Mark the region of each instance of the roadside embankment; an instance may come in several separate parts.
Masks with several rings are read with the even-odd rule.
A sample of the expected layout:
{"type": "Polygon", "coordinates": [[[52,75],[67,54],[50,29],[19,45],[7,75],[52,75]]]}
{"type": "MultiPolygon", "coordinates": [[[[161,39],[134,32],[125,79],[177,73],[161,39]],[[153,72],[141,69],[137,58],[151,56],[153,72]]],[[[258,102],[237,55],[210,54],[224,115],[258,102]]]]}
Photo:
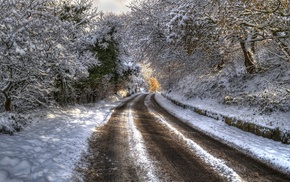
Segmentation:
{"type": "Polygon", "coordinates": [[[290,144],[290,130],[286,130],[278,127],[274,128],[259,125],[259,124],[251,122],[251,121],[241,119],[236,117],[230,116],[225,115],[221,113],[213,111],[210,111],[206,109],[191,105],[182,103],[182,102],[175,99],[163,93],[162,92],[162,96],[166,98],[176,105],[184,108],[185,109],[189,109],[201,115],[203,115],[217,120],[221,120],[223,121],[230,126],[233,126],[238,128],[244,131],[253,133],[253,134],[267,138],[277,141],[279,141],[285,144],[290,144]]]}

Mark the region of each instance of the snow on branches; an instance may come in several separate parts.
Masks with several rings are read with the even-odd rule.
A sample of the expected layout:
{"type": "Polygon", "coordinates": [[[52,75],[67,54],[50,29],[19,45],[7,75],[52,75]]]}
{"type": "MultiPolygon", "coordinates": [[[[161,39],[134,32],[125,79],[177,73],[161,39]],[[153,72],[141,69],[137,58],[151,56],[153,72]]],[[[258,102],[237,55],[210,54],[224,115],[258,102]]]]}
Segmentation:
{"type": "MultiPolygon", "coordinates": [[[[72,88],[73,81],[87,72],[87,65],[86,60],[91,61],[86,54],[79,56],[79,52],[77,51],[78,41],[85,31],[86,26],[80,26],[80,22],[84,22],[88,23],[90,17],[84,17],[80,16],[83,12],[74,11],[74,16],[79,18],[77,23],[68,18],[63,17],[63,13],[67,13],[62,1],[54,0],[31,0],[29,1],[23,0],[17,1],[1,1],[0,6],[1,15],[0,16],[0,71],[0,88],[2,91],[1,97],[5,96],[4,102],[8,105],[6,111],[19,108],[23,109],[47,104],[54,100],[55,92],[62,92],[67,94],[68,90],[72,88]],[[7,84],[12,84],[8,89],[4,89],[7,84]],[[8,100],[12,102],[7,103],[8,100]]],[[[65,5],[76,9],[85,8],[90,8],[88,3],[84,5],[76,2],[65,5]]],[[[90,14],[92,19],[93,13],[90,14]]],[[[83,0],[80,2],[88,2],[83,0]]]]}

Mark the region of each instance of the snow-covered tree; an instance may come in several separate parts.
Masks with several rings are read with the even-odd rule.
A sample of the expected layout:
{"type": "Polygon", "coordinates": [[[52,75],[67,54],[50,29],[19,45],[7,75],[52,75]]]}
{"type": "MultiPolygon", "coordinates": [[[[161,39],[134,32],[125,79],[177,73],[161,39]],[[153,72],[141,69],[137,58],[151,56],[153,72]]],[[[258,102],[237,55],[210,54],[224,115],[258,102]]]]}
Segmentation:
{"type": "Polygon", "coordinates": [[[176,7],[173,8],[168,16],[169,22],[168,20],[167,26],[168,30],[167,35],[167,41],[178,46],[176,47],[184,47],[189,54],[200,49],[206,49],[210,50],[215,42],[218,38],[218,29],[215,21],[212,17],[214,16],[216,4],[214,2],[201,0],[197,0],[193,1],[182,1],[176,2],[176,7]]]}
{"type": "Polygon", "coordinates": [[[213,55],[227,53],[238,42],[244,54],[245,65],[248,73],[255,73],[260,68],[255,52],[255,43],[262,41],[270,41],[275,40],[280,47],[285,56],[284,57],[289,60],[289,41],[286,40],[289,38],[289,1],[285,0],[277,0],[269,1],[257,0],[253,1],[243,0],[219,0],[209,1],[190,0],[186,1],[176,2],[177,8],[173,8],[169,16],[170,18],[167,25],[169,30],[167,37],[168,42],[175,44],[179,47],[185,48],[190,53],[197,49],[204,49],[211,53],[213,52],[213,55]]]}
{"type": "Polygon", "coordinates": [[[274,0],[264,1],[260,0],[250,1],[242,1],[239,0],[235,1],[229,1],[223,4],[224,10],[222,19],[220,16],[220,26],[224,29],[226,34],[233,40],[238,40],[244,53],[245,60],[245,64],[249,73],[255,73],[259,67],[257,58],[255,54],[255,43],[262,41],[270,41],[274,40],[283,47],[281,47],[286,59],[289,60],[289,50],[287,44],[289,45],[285,39],[289,39],[289,12],[290,10],[289,1],[285,0],[274,0]]]}
{"type": "Polygon", "coordinates": [[[61,1],[53,0],[32,0],[28,1],[24,0],[16,1],[1,1],[0,30],[0,60],[0,85],[1,97],[4,97],[5,110],[9,111],[13,108],[15,109],[28,107],[34,107],[38,105],[46,105],[53,100],[57,91],[56,86],[60,80],[64,91],[67,92],[73,92],[72,84],[75,79],[87,71],[86,61],[80,57],[77,51],[71,47],[76,46],[76,35],[79,35],[76,27],[80,22],[75,23],[71,21],[63,19],[59,16],[63,11],[60,7],[61,1]]]}
{"type": "Polygon", "coordinates": [[[135,0],[130,6],[131,12],[128,18],[130,33],[132,42],[135,46],[132,47],[137,47],[136,52],[141,51],[143,55],[139,54],[144,58],[141,57],[140,59],[144,59],[145,57],[150,59],[152,57],[156,58],[158,52],[163,50],[167,44],[166,42],[165,29],[165,18],[168,11],[168,3],[164,1],[156,0],[145,0],[141,1],[135,0]]]}
{"type": "MultiPolygon", "coordinates": [[[[171,89],[174,85],[173,83],[192,72],[193,67],[197,68],[193,65],[194,60],[189,57],[192,56],[187,54],[185,49],[181,46],[183,43],[182,41],[170,42],[169,44],[167,36],[170,33],[168,29],[168,22],[171,20],[172,16],[168,16],[174,11],[172,10],[177,9],[180,2],[172,0],[163,1],[159,0],[149,1],[135,1],[130,5],[131,11],[128,18],[130,35],[131,35],[130,39],[132,50],[136,56],[138,61],[141,61],[148,64],[152,71],[152,75],[157,77],[163,89],[171,89]]],[[[176,27],[175,31],[181,31],[183,30],[176,27]]],[[[201,66],[199,69],[208,69],[201,66]]],[[[202,56],[199,60],[203,60],[202,56]]]]}

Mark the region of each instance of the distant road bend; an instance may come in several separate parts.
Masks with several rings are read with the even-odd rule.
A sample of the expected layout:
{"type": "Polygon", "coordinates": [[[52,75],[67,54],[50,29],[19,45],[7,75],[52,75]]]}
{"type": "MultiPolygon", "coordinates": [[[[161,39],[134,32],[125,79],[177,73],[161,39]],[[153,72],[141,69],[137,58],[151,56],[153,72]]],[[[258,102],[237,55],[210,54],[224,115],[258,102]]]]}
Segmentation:
{"type": "Polygon", "coordinates": [[[241,152],[222,143],[188,126],[162,108],[155,100],[154,95],[142,94],[130,99],[115,109],[107,123],[103,126],[96,129],[89,141],[89,148],[87,153],[83,155],[82,159],[75,169],[76,173],[75,181],[88,181],[86,182],[101,181],[111,182],[118,181],[183,181],[208,182],[212,181],[216,182],[221,181],[246,181],[255,182],[290,181],[290,177],[275,170],[241,152]],[[215,166],[201,155],[209,155],[219,161],[224,161],[219,166],[215,166]],[[201,154],[188,145],[192,142],[203,149],[207,154],[201,154]]]}

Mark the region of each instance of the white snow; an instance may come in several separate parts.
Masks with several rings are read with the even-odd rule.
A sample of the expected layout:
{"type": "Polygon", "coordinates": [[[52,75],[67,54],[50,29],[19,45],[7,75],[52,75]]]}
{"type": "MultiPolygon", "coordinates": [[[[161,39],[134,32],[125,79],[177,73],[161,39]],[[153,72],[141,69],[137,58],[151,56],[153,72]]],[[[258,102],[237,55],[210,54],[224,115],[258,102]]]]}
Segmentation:
{"type": "Polygon", "coordinates": [[[20,47],[16,47],[16,48],[15,52],[20,55],[23,56],[26,54],[25,50],[21,49],[20,47]]]}
{"type": "Polygon", "coordinates": [[[192,111],[187,109],[183,109],[175,105],[170,101],[166,99],[162,96],[157,93],[155,97],[158,103],[168,110],[168,111],[193,127],[206,133],[209,135],[219,139],[224,142],[238,149],[243,151],[252,156],[272,166],[278,170],[285,173],[290,174],[290,145],[283,144],[272,140],[257,136],[248,132],[243,131],[239,129],[228,125],[222,121],[213,119],[197,114],[192,111]]]}
{"type": "Polygon", "coordinates": [[[22,131],[11,136],[9,135],[0,135],[0,181],[6,182],[35,181],[39,182],[44,181],[71,181],[74,165],[78,160],[83,152],[87,149],[87,141],[96,126],[104,124],[109,113],[111,113],[111,109],[119,103],[113,103],[103,101],[96,104],[84,107],[85,106],[76,106],[68,109],[49,111],[47,117],[37,122],[32,123],[22,131]]]}

